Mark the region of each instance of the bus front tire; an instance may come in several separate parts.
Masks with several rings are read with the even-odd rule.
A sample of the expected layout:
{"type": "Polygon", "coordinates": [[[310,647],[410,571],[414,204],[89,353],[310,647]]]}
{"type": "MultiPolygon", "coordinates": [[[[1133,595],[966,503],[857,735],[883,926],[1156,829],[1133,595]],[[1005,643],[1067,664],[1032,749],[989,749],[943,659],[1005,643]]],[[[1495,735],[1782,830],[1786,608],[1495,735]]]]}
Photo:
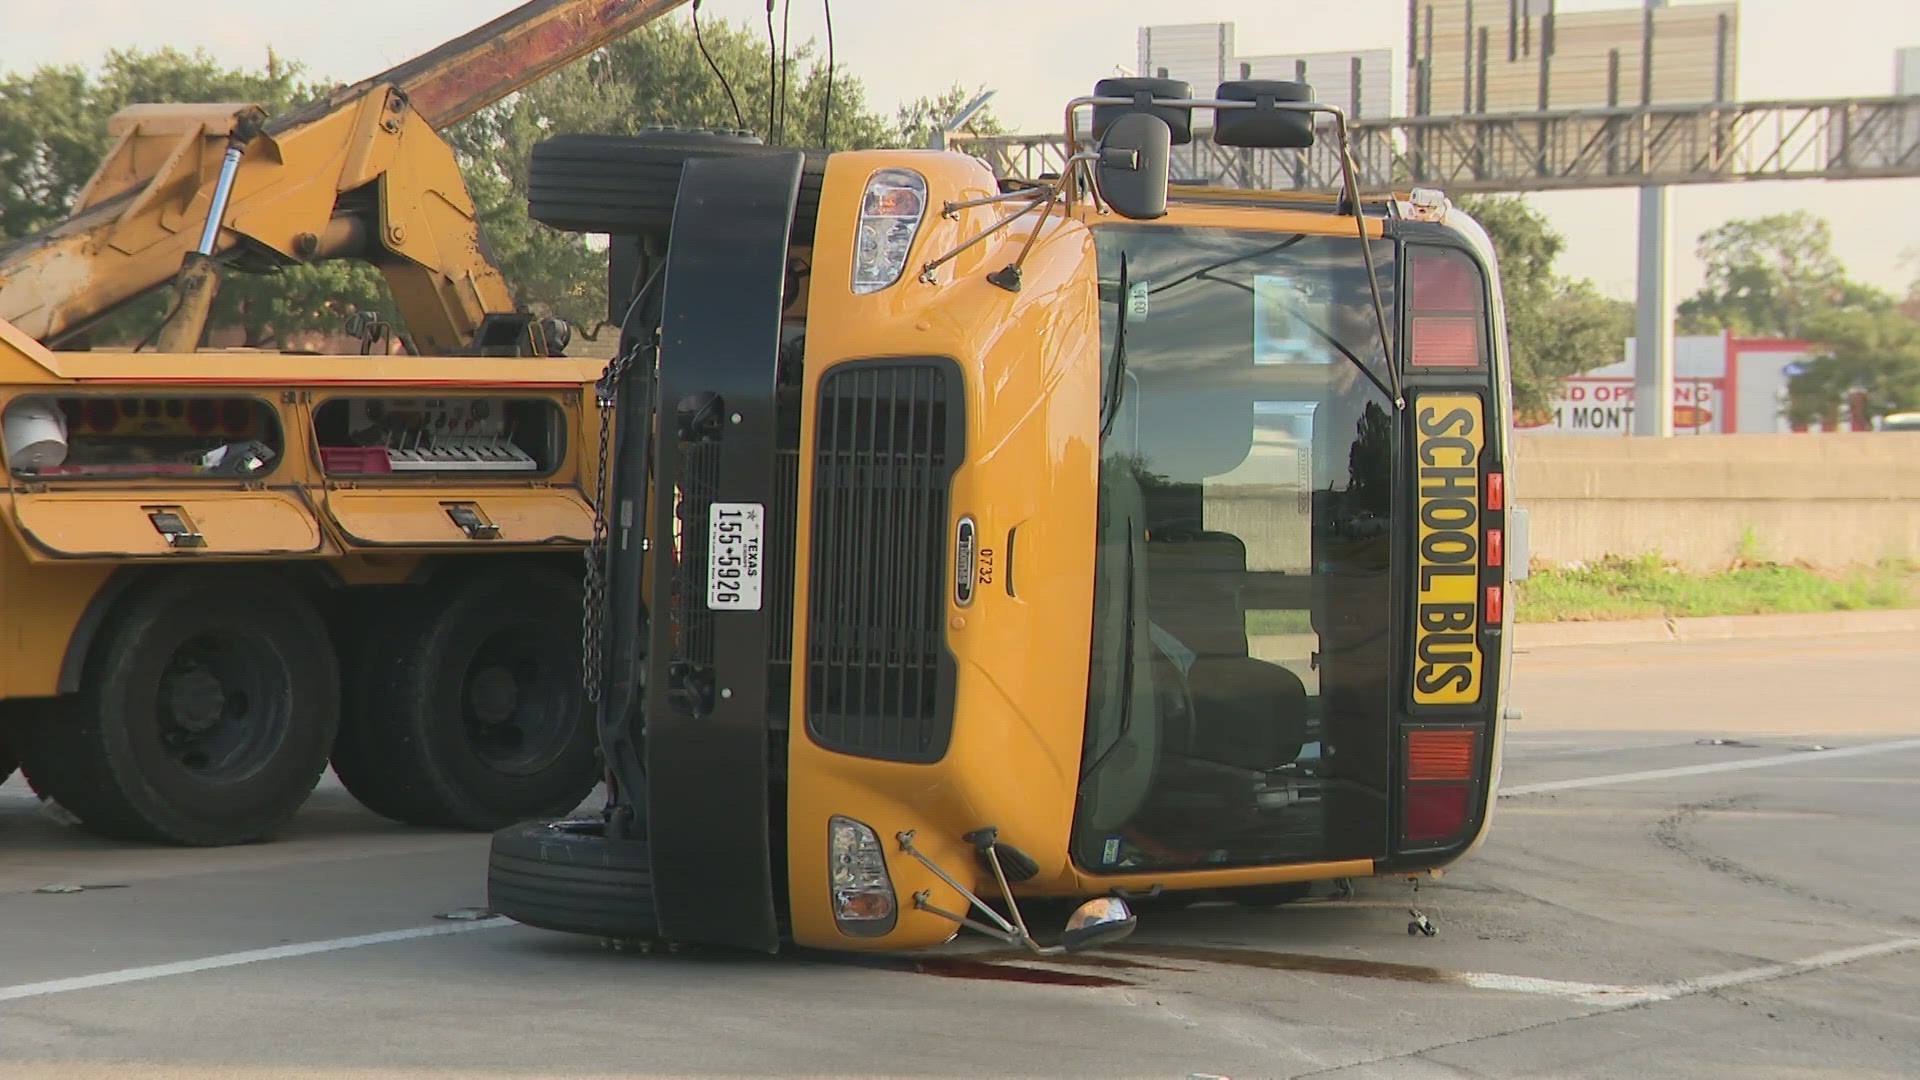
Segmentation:
{"type": "Polygon", "coordinates": [[[460,577],[437,585],[400,611],[367,609],[363,624],[376,627],[363,635],[348,677],[347,706],[333,750],[333,767],[345,787],[370,811],[409,825],[488,831],[539,816],[564,814],[580,804],[600,779],[594,718],[581,688],[579,591],[577,583],[557,571],[525,569],[460,577]]]}
{"type": "Polygon", "coordinates": [[[599,820],[527,822],[499,831],[492,838],[487,879],[489,911],[534,928],[609,938],[649,941],[657,939],[658,929],[648,843],[643,839],[609,838],[599,820]]]}
{"type": "Polygon", "coordinates": [[[114,839],[163,841],[186,846],[221,846],[256,841],[278,830],[303,805],[323,773],[338,720],[338,671],[324,623],[306,599],[269,574],[225,570],[181,573],[156,580],[131,596],[110,616],[89,654],[79,694],[35,703],[31,720],[14,726],[15,750],[35,790],[70,811],[89,830],[114,839]]]}

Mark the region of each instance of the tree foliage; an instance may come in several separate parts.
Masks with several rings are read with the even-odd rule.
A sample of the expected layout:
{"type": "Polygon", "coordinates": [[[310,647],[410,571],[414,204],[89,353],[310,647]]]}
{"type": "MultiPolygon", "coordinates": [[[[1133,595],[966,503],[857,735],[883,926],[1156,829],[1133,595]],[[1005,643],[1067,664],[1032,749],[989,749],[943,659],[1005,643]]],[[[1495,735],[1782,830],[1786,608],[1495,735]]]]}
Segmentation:
{"type": "MultiPolygon", "coordinates": [[[[222,67],[204,54],[165,50],[110,52],[96,73],[69,66],[45,67],[0,81],[0,243],[32,234],[62,219],[112,144],[107,121],[128,104],[175,102],[249,102],[275,113],[304,104],[323,88],[302,81],[302,70],[270,55],[265,69],[257,72],[222,67]]],[[[209,323],[210,327],[239,329],[247,346],[285,345],[294,333],[337,328],[343,315],[356,307],[391,308],[386,286],[376,270],[360,264],[342,263],[318,266],[292,266],[270,274],[226,274],[209,323]]],[[[129,343],[147,335],[163,316],[168,302],[164,290],[125,306],[93,331],[96,342],[129,343]]]]}
{"type": "MultiPolygon", "coordinates": [[[[533,144],[556,133],[629,134],[651,128],[744,130],[769,143],[836,150],[924,144],[931,117],[951,115],[968,97],[960,87],[903,106],[893,123],[868,107],[861,81],[836,68],[831,75],[815,43],[805,42],[790,49],[784,67],[761,31],[724,22],[702,21],[697,37],[691,21],[662,18],[467,121],[448,134],[467,175],[494,258],[520,304],[590,329],[605,317],[604,256],[585,238],[557,233],[527,218],[527,171],[533,144]]],[[[983,110],[969,127],[985,133],[994,122],[983,110]]]]}
{"type": "Polygon", "coordinates": [[[1677,329],[1683,333],[1718,333],[1725,330],[1744,336],[1804,337],[1828,312],[1849,310],[1866,311],[1887,306],[1891,299],[1878,290],[1849,280],[1832,247],[1831,227],[1825,220],[1803,210],[1729,221],[1700,235],[1697,251],[1706,279],[1694,296],[1679,304],[1677,329]]]}
{"type": "MultiPolygon", "coordinates": [[[[925,144],[930,125],[955,111],[969,97],[960,87],[901,106],[892,120],[868,107],[862,83],[839,67],[830,72],[815,42],[799,43],[784,56],[756,28],[703,20],[698,37],[689,20],[672,17],[648,25],[444,133],[459,155],[490,251],[520,305],[591,328],[605,315],[604,252],[589,238],[553,232],[526,216],[527,169],[533,144],[559,132],[630,133],[649,128],[743,129],[773,144],[844,149],[925,144]]],[[[222,67],[204,54],[166,50],[110,52],[97,71],[52,66],[0,80],[0,245],[62,220],[111,144],[106,125],[113,112],[135,102],[255,102],[274,113],[302,105],[328,86],[307,82],[300,68],[271,57],[262,72],[222,67]]],[[[372,268],[353,262],[288,267],[269,275],[227,274],[210,325],[241,331],[248,346],[286,345],[301,331],[338,329],[345,314],[357,308],[394,311],[384,281],[372,268]]],[[[165,312],[164,293],[128,304],[96,333],[96,340],[125,343],[144,336],[165,312]]],[[[985,110],[964,129],[981,135],[1001,130],[985,110]]]]}
{"type": "Polygon", "coordinates": [[[1565,247],[1565,238],[1551,228],[1544,216],[1518,196],[1465,196],[1457,202],[1486,229],[1496,250],[1506,306],[1516,409],[1525,412],[1546,409],[1565,378],[1616,361],[1632,328],[1632,305],[1604,296],[1590,281],[1570,279],[1556,272],[1553,265],[1565,247]]]}
{"type": "MultiPolygon", "coordinates": [[[[924,96],[899,107],[894,125],[896,144],[905,147],[924,147],[930,145],[936,128],[960,112],[980,91],[967,89],[956,83],[943,93],[932,96],[924,96]]],[[[954,134],[980,137],[1006,134],[1007,130],[987,105],[983,107],[955,129],[954,134]]]]}
{"type": "Polygon", "coordinates": [[[1817,344],[1815,353],[1789,381],[1787,415],[1793,422],[1835,424],[1840,407],[1857,391],[1865,394],[1866,416],[1880,416],[1890,412],[1920,410],[1920,321],[1888,307],[1867,310],[1839,309],[1817,313],[1807,323],[1806,336],[1817,344]]]}

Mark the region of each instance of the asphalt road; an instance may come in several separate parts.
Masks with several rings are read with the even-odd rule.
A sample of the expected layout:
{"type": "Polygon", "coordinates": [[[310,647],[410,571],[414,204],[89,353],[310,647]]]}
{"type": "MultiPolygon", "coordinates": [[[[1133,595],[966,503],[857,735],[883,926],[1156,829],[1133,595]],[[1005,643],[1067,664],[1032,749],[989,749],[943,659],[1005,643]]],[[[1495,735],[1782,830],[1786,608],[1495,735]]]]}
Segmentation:
{"type": "Polygon", "coordinates": [[[974,943],[924,962],[612,953],[587,940],[438,916],[483,903],[485,838],[401,829],[372,818],[329,781],[285,840],[242,848],[195,852],[108,844],[47,821],[18,780],[0,788],[0,1077],[581,1077],[595,1075],[1259,1076],[1917,1076],[1920,1065],[1920,638],[1863,635],[1820,640],[1542,650],[1520,658],[1503,797],[1487,844],[1414,899],[1404,881],[1364,881],[1353,899],[1318,898],[1271,912],[1216,905],[1150,915],[1116,954],[1064,964],[1034,964],[974,943]],[[1410,902],[1435,919],[1438,937],[1405,933],[1410,902]]]}

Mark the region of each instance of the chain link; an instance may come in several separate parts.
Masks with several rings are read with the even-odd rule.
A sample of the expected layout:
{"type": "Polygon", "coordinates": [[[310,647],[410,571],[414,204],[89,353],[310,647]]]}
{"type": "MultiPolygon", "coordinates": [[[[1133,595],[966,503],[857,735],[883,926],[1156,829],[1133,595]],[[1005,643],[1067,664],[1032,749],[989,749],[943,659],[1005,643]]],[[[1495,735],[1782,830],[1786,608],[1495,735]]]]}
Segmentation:
{"type": "Polygon", "coordinates": [[[582,644],[582,681],[588,701],[598,702],[604,688],[604,636],[609,528],[607,509],[611,496],[611,428],[620,387],[634,364],[651,349],[650,343],[636,343],[632,348],[616,356],[608,365],[596,386],[596,402],[600,415],[598,458],[591,538],[584,553],[582,644]]]}

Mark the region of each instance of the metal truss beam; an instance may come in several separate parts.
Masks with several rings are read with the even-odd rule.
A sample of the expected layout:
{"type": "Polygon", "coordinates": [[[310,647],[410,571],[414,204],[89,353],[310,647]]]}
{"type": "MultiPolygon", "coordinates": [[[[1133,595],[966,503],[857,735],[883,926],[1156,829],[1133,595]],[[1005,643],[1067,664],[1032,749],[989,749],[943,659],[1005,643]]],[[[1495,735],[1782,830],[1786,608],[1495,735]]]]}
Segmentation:
{"type": "MultiPolygon", "coordinates": [[[[1920,95],[1889,97],[1563,110],[1533,113],[1435,116],[1354,122],[1351,127],[1360,185],[1371,191],[1431,185],[1452,192],[1561,190],[1768,180],[1920,177],[1920,95]]],[[[1244,150],[1216,146],[1208,130],[1196,129],[1192,143],[1174,148],[1172,169],[1175,181],[1274,190],[1332,190],[1341,186],[1337,150],[1329,136],[1309,150],[1244,150]]],[[[1035,177],[1060,171],[1066,155],[1063,135],[956,138],[956,147],[982,157],[1001,176],[1035,177]]]]}

